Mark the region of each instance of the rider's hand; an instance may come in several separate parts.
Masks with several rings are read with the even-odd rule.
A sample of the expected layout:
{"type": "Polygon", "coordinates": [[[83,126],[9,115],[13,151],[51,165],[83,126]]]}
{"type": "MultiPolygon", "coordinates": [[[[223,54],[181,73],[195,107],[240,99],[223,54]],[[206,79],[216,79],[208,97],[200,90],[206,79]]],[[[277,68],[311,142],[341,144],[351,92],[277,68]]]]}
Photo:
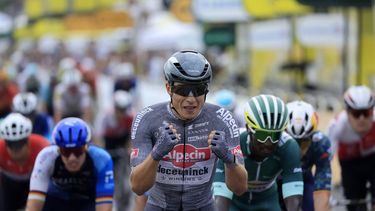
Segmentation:
{"type": "Polygon", "coordinates": [[[159,131],[160,135],[153,148],[151,155],[153,159],[158,161],[162,159],[165,155],[169,153],[179,141],[176,135],[175,129],[173,129],[172,125],[166,125],[166,126],[159,128],[159,131]]]}
{"type": "Polygon", "coordinates": [[[225,139],[225,132],[223,131],[212,131],[209,137],[209,144],[211,147],[211,149],[215,154],[218,157],[225,163],[234,163],[235,161],[235,157],[231,152],[225,139]]]}

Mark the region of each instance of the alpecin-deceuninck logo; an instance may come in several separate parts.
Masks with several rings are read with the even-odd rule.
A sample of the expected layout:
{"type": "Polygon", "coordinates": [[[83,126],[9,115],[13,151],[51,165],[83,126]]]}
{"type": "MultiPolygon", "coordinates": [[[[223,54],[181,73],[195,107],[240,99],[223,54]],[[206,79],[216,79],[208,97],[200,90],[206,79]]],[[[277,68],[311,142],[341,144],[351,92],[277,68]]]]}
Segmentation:
{"type": "Polygon", "coordinates": [[[177,145],[176,145],[172,151],[171,151],[165,156],[163,158],[164,161],[168,161],[172,162],[174,166],[178,167],[183,168],[191,167],[192,166],[197,162],[208,160],[211,158],[211,151],[209,147],[198,148],[190,144],[185,144],[185,153],[184,150],[184,144],[179,144],[177,145]]]}

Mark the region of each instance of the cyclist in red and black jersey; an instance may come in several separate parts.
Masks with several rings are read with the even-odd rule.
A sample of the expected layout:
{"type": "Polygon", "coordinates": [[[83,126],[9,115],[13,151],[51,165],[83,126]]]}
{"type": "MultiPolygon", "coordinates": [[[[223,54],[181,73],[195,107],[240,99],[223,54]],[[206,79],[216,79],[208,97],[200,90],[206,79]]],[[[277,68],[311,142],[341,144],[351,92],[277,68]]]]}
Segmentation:
{"type": "Polygon", "coordinates": [[[1,122],[0,127],[0,153],[1,185],[0,184],[1,199],[3,207],[0,207],[0,210],[4,210],[8,211],[21,209],[25,207],[29,190],[30,176],[38,153],[50,143],[47,140],[41,136],[36,134],[32,134],[32,124],[29,119],[18,113],[11,113],[1,122]]]}
{"type": "MultiPolygon", "coordinates": [[[[375,196],[375,118],[373,110],[375,103],[375,97],[371,90],[365,86],[352,86],[344,93],[344,99],[346,108],[332,121],[329,127],[328,135],[331,140],[333,145],[337,146],[338,156],[341,168],[341,175],[345,198],[353,200],[365,199],[367,195],[367,183],[370,183],[370,191],[373,199],[375,196]]],[[[347,205],[349,211],[367,210],[366,204],[360,205],[347,205]]]]}

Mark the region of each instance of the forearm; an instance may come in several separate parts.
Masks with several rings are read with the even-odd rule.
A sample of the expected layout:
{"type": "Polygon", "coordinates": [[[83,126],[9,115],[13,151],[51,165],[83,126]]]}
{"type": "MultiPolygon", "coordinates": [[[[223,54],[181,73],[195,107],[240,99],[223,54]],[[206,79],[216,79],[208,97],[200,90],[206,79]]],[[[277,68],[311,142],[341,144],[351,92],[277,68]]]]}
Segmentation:
{"type": "Polygon", "coordinates": [[[146,159],[140,164],[134,168],[132,170],[130,177],[130,179],[132,191],[139,195],[143,194],[149,189],[153,186],[156,177],[156,173],[159,162],[154,160],[151,156],[152,155],[148,155],[146,159]]]}
{"type": "Polygon", "coordinates": [[[216,206],[218,210],[219,211],[228,211],[230,206],[231,200],[229,200],[229,199],[222,196],[215,196],[215,200],[216,206]]]}
{"type": "Polygon", "coordinates": [[[99,204],[101,205],[96,205],[96,211],[112,211],[112,204],[99,204]]]}
{"type": "Polygon", "coordinates": [[[315,210],[324,211],[328,211],[330,210],[329,201],[330,195],[330,191],[326,190],[317,190],[319,191],[314,191],[313,195],[314,199],[314,206],[315,210]]]}
{"type": "Polygon", "coordinates": [[[290,196],[284,199],[284,202],[287,210],[289,211],[293,211],[300,210],[302,203],[302,195],[294,195],[290,196]]]}
{"type": "Polygon", "coordinates": [[[228,188],[231,191],[235,194],[239,196],[243,194],[243,193],[247,191],[247,181],[248,176],[246,170],[243,165],[237,164],[233,166],[233,164],[225,164],[225,181],[228,188]]]}
{"type": "Polygon", "coordinates": [[[44,201],[40,200],[30,199],[27,202],[27,203],[25,211],[41,211],[44,205],[44,201]]]}

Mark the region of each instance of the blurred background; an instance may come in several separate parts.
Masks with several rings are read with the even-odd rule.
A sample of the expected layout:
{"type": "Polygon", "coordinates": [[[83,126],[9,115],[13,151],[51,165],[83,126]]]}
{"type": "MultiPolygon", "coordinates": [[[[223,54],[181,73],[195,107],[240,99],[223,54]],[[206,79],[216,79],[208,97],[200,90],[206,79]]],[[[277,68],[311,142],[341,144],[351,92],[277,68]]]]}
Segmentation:
{"type": "MultiPolygon", "coordinates": [[[[84,81],[91,85],[93,102],[93,114],[112,106],[112,87],[119,78],[129,77],[138,80],[138,91],[134,94],[137,98],[136,111],[147,105],[168,99],[163,86],[163,63],[173,52],[183,49],[192,49],[200,51],[207,57],[213,68],[214,78],[210,93],[222,88],[227,88],[236,92],[239,102],[245,102],[249,97],[259,93],[275,94],[286,101],[302,99],[314,105],[319,112],[320,129],[326,131],[329,120],[343,107],[342,95],[348,86],[355,84],[365,84],[374,89],[375,83],[375,9],[374,0],[175,0],[0,0],[0,60],[1,76],[15,83],[21,91],[37,91],[44,90],[40,96],[42,103],[41,109],[53,115],[53,99],[52,95],[54,87],[61,79],[62,72],[74,66],[82,73],[84,81]]],[[[334,159],[334,183],[340,185],[339,169],[334,159]]],[[[208,100],[212,101],[210,94],[208,100]]]]}

